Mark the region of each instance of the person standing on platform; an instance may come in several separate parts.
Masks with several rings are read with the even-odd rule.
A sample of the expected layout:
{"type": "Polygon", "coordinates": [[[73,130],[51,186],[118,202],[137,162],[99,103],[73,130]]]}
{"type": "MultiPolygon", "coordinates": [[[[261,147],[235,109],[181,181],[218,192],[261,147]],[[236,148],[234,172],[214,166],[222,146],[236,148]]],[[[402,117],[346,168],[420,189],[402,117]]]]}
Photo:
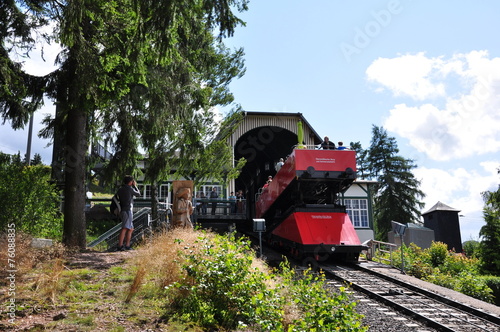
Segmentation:
{"type": "Polygon", "coordinates": [[[236,196],[237,202],[237,213],[243,213],[245,210],[245,199],[242,190],[239,190],[236,196]]]}
{"type": "Polygon", "coordinates": [[[213,200],[212,205],[211,214],[214,215],[215,215],[216,210],[217,206],[217,202],[215,201],[218,197],[218,195],[216,187],[212,187],[212,190],[210,194],[210,199],[213,200]]]}
{"type": "Polygon", "coordinates": [[[230,201],[230,213],[236,213],[236,195],[235,197],[234,192],[231,192],[229,197],[228,197],[230,201]]]}
{"type": "Polygon", "coordinates": [[[122,187],[118,190],[117,194],[120,204],[121,210],[120,214],[120,218],[122,223],[122,227],[121,231],[119,235],[118,244],[118,250],[122,251],[131,249],[131,242],[132,234],[134,230],[133,219],[133,205],[134,197],[140,197],[140,192],[137,186],[136,182],[132,176],[128,175],[124,177],[124,178],[122,187]]]}

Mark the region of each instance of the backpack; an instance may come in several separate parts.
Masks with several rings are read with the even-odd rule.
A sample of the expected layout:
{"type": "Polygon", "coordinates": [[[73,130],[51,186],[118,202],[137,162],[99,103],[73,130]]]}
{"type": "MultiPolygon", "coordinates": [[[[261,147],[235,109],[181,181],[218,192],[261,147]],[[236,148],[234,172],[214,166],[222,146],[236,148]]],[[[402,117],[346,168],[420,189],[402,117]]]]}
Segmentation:
{"type": "Polygon", "coordinates": [[[113,215],[118,216],[119,216],[121,211],[121,208],[118,197],[115,193],[111,201],[110,207],[110,211],[113,215]]]}

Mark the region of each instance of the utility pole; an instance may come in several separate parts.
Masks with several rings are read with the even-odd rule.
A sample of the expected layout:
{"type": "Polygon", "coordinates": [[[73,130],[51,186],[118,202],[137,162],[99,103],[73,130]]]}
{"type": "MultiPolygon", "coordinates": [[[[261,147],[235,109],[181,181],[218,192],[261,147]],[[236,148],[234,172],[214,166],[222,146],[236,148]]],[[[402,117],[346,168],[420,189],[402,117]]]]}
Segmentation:
{"type": "Polygon", "coordinates": [[[33,122],[34,114],[31,114],[29,123],[28,136],[27,146],[25,158],[28,165],[32,164],[31,163],[31,150],[32,140],[33,122]]]}

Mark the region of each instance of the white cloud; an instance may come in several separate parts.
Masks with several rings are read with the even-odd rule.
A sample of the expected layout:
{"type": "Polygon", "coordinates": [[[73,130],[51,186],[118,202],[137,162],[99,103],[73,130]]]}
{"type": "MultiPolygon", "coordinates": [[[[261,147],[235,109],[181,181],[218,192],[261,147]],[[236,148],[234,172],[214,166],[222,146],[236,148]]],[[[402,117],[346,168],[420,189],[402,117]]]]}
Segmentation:
{"type": "Polygon", "coordinates": [[[374,61],[366,71],[368,80],[381,84],[384,88],[388,89],[396,96],[409,96],[418,100],[439,96],[443,96],[445,92],[443,83],[433,82],[436,69],[442,65],[442,61],[438,58],[427,58],[422,52],[415,55],[404,55],[394,59],[380,58],[374,61]]]}
{"type": "Polygon", "coordinates": [[[433,58],[426,58],[423,53],[402,56],[392,59],[377,59],[367,70],[368,79],[377,82],[397,95],[409,96],[417,101],[415,105],[399,104],[394,106],[384,124],[386,129],[408,139],[410,144],[419,151],[427,154],[429,158],[436,160],[448,160],[456,158],[463,158],[500,151],[500,111],[500,58],[489,58],[487,51],[473,51],[467,54],[457,54],[447,61],[443,57],[433,58]]]}
{"type": "Polygon", "coordinates": [[[462,232],[462,240],[468,240],[470,237],[477,238],[480,227],[484,224],[482,217],[482,211],[484,204],[481,193],[485,191],[490,191],[497,190],[499,181],[497,170],[500,164],[500,160],[495,161],[480,162],[481,170],[471,170],[463,168],[458,168],[447,170],[432,168],[420,167],[414,170],[415,177],[421,181],[420,189],[427,195],[423,200],[425,206],[422,212],[427,211],[439,201],[445,204],[461,211],[460,214],[466,216],[460,220],[462,232]]]}
{"type": "Polygon", "coordinates": [[[458,168],[447,170],[432,168],[420,167],[414,170],[415,177],[421,181],[420,189],[427,195],[423,200],[426,205],[424,209],[429,209],[439,201],[462,211],[463,214],[476,213],[482,211],[484,204],[481,193],[485,191],[493,191],[498,189],[499,177],[497,170],[500,165],[500,160],[480,163],[482,170],[475,170],[463,168],[458,168]]]}

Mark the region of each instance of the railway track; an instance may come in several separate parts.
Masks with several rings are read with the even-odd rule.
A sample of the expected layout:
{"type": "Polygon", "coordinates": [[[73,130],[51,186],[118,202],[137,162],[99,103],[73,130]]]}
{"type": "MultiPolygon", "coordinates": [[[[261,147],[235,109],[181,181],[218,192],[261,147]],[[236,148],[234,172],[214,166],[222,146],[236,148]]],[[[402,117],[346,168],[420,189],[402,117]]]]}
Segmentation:
{"type": "Polygon", "coordinates": [[[407,283],[403,281],[356,266],[319,266],[325,273],[326,277],[334,279],[341,283],[348,283],[352,289],[363,293],[374,300],[387,306],[399,313],[408,316],[425,325],[438,331],[469,332],[491,332],[500,331],[500,318],[480,310],[475,309],[407,283]]]}

